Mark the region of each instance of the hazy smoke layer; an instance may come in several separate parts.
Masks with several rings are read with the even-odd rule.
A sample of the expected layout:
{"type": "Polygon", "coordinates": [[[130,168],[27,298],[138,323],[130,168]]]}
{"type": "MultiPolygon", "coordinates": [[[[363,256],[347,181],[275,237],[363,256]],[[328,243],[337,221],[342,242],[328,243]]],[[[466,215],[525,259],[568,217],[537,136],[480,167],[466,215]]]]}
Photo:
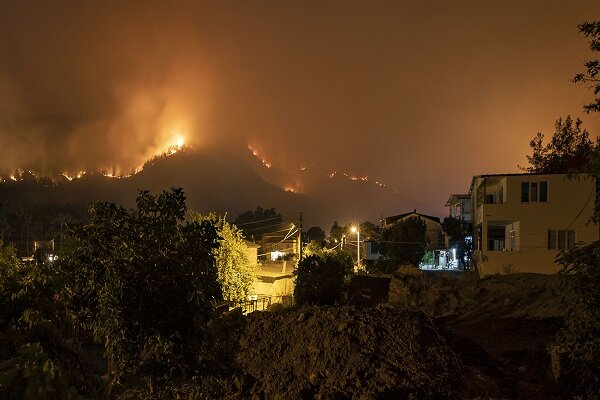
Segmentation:
{"type": "Polygon", "coordinates": [[[314,165],[326,172],[341,171],[372,176],[411,195],[431,210],[444,203],[447,193],[466,191],[472,174],[516,170],[516,163],[523,163],[529,139],[539,130],[550,133],[554,119],[568,113],[578,115],[587,93],[568,82],[586,56],[586,41],[577,34],[576,24],[595,16],[586,14],[594,2],[538,1],[514,1],[495,4],[403,1],[387,2],[277,2],[255,1],[204,2],[122,2],[3,2],[0,18],[0,174],[20,168],[54,172],[101,169],[124,173],[181,137],[197,148],[234,148],[244,152],[249,144],[286,171],[314,165]]]}

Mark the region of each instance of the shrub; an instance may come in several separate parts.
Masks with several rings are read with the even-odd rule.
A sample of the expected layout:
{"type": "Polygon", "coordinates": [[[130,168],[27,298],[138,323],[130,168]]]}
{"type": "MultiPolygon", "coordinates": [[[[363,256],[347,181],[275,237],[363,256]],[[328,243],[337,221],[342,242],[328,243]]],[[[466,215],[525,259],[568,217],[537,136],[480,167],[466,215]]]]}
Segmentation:
{"type": "Polygon", "coordinates": [[[298,268],[295,272],[295,287],[294,294],[297,305],[311,304],[330,305],[341,302],[346,284],[346,280],[352,271],[353,267],[351,256],[347,253],[339,251],[329,251],[311,255],[302,259],[298,264],[298,268]]]}

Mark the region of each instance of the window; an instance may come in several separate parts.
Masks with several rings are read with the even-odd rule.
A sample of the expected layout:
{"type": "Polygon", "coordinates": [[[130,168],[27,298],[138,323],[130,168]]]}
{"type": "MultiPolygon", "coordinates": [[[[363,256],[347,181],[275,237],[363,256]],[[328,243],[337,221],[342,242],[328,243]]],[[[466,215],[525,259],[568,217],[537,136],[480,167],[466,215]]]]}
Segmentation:
{"type": "Polygon", "coordinates": [[[548,230],[548,248],[549,250],[558,248],[556,246],[556,237],[557,231],[555,230],[548,230]]]}
{"type": "Polygon", "coordinates": [[[379,242],[370,242],[370,253],[373,254],[378,254],[379,252],[379,242]]]}
{"type": "Polygon", "coordinates": [[[522,182],[521,185],[521,202],[529,202],[529,182],[522,182]]]}
{"type": "Polygon", "coordinates": [[[574,248],[575,244],[575,230],[548,230],[548,250],[554,250],[556,249],[561,250],[569,250],[574,248]]]}
{"type": "Polygon", "coordinates": [[[521,202],[547,202],[548,198],[548,181],[542,181],[538,182],[521,182],[521,202]]]}
{"type": "Polygon", "coordinates": [[[487,250],[492,251],[501,251],[505,250],[505,238],[506,240],[505,234],[506,234],[504,225],[496,225],[491,223],[488,226],[488,243],[487,250]]]}
{"type": "Polygon", "coordinates": [[[539,197],[539,201],[542,202],[547,202],[548,196],[548,182],[546,181],[542,181],[540,182],[539,191],[540,189],[539,197]]]}
{"type": "Polygon", "coordinates": [[[531,202],[537,202],[538,200],[538,183],[536,182],[532,182],[530,188],[531,202]]]}

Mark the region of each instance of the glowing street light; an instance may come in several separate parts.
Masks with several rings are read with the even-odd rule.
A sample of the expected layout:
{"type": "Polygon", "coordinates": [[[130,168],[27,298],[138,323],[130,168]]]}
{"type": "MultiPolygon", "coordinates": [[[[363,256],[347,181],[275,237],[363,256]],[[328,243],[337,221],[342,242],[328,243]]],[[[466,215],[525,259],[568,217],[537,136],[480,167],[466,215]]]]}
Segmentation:
{"type": "Polygon", "coordinates": [[[352,226],[351,228],[351,232],[357,234],[357,269],[360,270],[360,231],[358,227],[356,226],[352,226]]]}

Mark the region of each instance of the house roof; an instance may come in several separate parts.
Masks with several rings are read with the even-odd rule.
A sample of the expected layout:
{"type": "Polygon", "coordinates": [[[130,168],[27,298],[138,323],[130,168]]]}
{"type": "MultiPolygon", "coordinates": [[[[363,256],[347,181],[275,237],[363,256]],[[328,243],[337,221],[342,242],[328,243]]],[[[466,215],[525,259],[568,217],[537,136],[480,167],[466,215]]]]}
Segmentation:
{"type": "Polygon", "coordinates": [[[453,204],[455,204],[456,200],[463,199],[470,199],[470,194],[451,194],[445,205],[446,206],[450,206],[453,204]]]}
{"type": "Polygon", "coordinates": [[[244,242],[247,247],[252,248],[259,248],[260,246],[260,245],[253,242],[249,241],[245,239],[243,239],[244,242]]]}
{"type": "Polygon", "coordinates": [[[437,217],[427,215],[419,213],[417,213],[415,208],[415,210],[414,211],[397,215],[386,217],[383,220],[384,224],[386,225],[403,219],[409,216],[414,215],[423,218],[431,220],[435,222],[440,223],[440,219],[437,217]]]}
{"type": "Polygon", "coordinates": [[[475,179],[480,178],[496,177],[519,176],[528,176],[551,175],[562,175],[566,176],[571,175],[586,175],[590,176],[592,174],[586,173],[545,173],[529,172],[524,173],[517,173],[495,174],[488,174],[474,175],[472,178],[469,190],[469,194],[471,195],[475,179]]]}

